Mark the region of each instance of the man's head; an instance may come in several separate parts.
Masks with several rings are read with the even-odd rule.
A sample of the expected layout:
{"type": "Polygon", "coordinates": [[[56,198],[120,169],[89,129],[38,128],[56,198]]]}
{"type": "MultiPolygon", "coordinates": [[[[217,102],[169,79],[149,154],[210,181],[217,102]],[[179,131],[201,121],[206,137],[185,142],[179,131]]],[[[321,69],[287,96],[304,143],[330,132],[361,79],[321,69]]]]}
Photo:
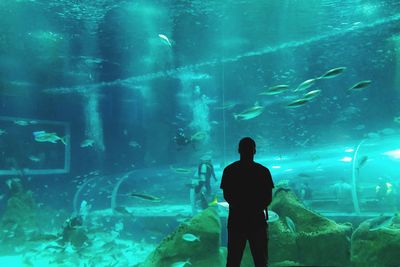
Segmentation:
{"type": "Polygon", "coordinates": [[[246,138],[241,139],[239,143],[238,151],[241,156],[241,158],[253,158],[253,157],[256,152],[256,146],[255,142],[252,138],[248,137],[244,137],[246,138]]]}

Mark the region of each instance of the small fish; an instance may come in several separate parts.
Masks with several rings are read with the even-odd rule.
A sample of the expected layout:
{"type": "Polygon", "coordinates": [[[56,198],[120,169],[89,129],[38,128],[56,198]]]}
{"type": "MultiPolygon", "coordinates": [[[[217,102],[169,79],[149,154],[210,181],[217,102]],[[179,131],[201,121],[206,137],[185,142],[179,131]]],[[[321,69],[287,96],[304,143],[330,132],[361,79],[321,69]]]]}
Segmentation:
{"type": "Polygon", "coordinates": [[[182,261],[176,262],[172,264],[171,263],[171,267],[185,267],[187,265],[192,265],[190,261],[188,260],[184,261],[184,262],[182,261]]]}
{"type": "Polygon", "coordinates": [[[400,116],[396,116],[395,118],[394,116],[393,122],[400,124],[400,116]]]}
{"type": "Polygon", "coordinates": [[[368,156],[363,156],[363,158],[362,156],[358,162],[357,170],[358,169],[359,169],[365,165],[368,159],[368,156]]]}
{"type": "Polygon", "coordinates": [[[214,108],[216,109],[227,110],[233,109],[237,104],[236,102],[230,101],[226,101],[222,106],[218,107],[214,108]]]}
{"type": "Polygon", "coordinates": [[[141,148],[141,145],[137,142],[133,140],[131,141],[130,141],[128,145],[133,148],[141,148]]]}
{"type": "Polygon", "coordinates": [[[8,133],[7,132],[7,131],[3,129],[0,129],[0,136],[8,133]]]}
{"type": "Polygon", "coordinates": [[[183,235],[182,238],[184,240],[189,242],[200,241],[200,238],[199,237],[189,233],[187,233],[183,235]]]}
{"type": "Polygon", "coordinates": [[[152,195],[147,194],[137,193],[131,192],[133,193],[129,193],[128,196],[133,197],[139,198],[141,199],[150,201],[155,202],[160,202],[161,200],[160,198],[152,195]]]}
{"type": "Polygon", "coordinates": [[[270,87],[269,87],[267,91],[261,93],[258,95],[274,95],[282,93],[286,91],[290,87],[287,85],[278,85],[270,87]]]}
{"type": "Polygon", "coordinates": [[[238,114],[235,114],[233,115],[236,120],[249,120],[259,116],[264,111],[264,107],[256,104],[256,105],[250,108],[245,110],[238,114]]]}
{"type": "Polygon", "coordinates": [[[302,99],[308,100],[310,101],[314,99],[315,98],[320,95],[321,91],[322,90],[317,89],[315,90],[310,91],[305,94],[304,94],[302,99]]]}
{"type": "Polygon", "coordinates": [[[89,147],[93,147],[93,145],[95,141],[91,139],[86,139],[82,141],[80,145],[81,148],[89,147]]]}
{"type": "Polygon", "coordinates": [[[209,204],[208,202],[208,206],[212,207],[213,206],[217,206],[217,205],[222,207],[226,209],[229,209],[229,203],[227,202],[219,202],[217,197],[215,196],[213,200],[213,202],[212,200],[209,204]]]}
{"type": "Polygon", "coordinates": [[[170,41],[166,35],[162,34],[158,34],[159,38],[161,38],[161,40],[162,40],[164,44],[169,45],[167,46],[172,47],[172,45],[170,41]]]}
{"type": "Polygon", "coordinates": [[[66,145],[66,141],[64,136],[63,138],[59,137],[56,133],[48,133],[45,131],[35,131],[33,133],[35,141],[40,142],[44,142],[57,143],[57,141],[61,141],[64,145],[66,145]]]}
{"type": "Polygon", "coordinates": [[[289,229],[292,233],[296,233],[296,229],[295,225],[293,221],[290,217],[286,216],[285,218],[287,225],[289,229]]]}
{"type": "Polygon", "coordinates": [[[309,79],[301,83],[295,90],[295,92],[299,91],[303,91],[307,89],[313,85],[314,85],[314,84],[316,80],[316,79],[312,78],[314,79],[309,79]]]}
{"type": "Polygon", "coordinates": [[[309,100],[307,99],[297,99],[299,100],[295,100],[286,105],[287,108],[295,108],[300,107],[309,102],[309,100]]]}
{"type": "Polygon", "coordinates": [[[40,162],[41,160],[42,159],[36,156],[32,155],[28,157],[29,159],[30,160],[34,162],[40,162]]]}
{"type": "Polygon", "coordinates": [[[29,121],[23,120],[16,120],[15,119],[14,124],[21,126],[25,126],[29,125],[29,121]]]}
{"type": "Polygon", "coordinates": [[[373,82],[370,80],[364,80],[359,82],[358,82],[348,89],[349,90],[361,90],[365,88],[371,84],[373,82]]]}
{"type": "Polygon", "coordinates": [[[336,77],[341,74],[348,68],[345,67],[340,67],[336,68],[329,70],[317,79],[328,79],[336,77]]]}
{"type": "Polygon", "coordinates": [[[127,210],[126,207],[122,206],[118,206],[113,209],[113,210],[118,213],[125,216],[132,216],[132,213],[127,210]]]}
{"type": "Polygon", "coordinates": [[[192,173],[192,170],[188,168],[178,168],[180,167],[176,168],[171,166],[170,168],[172,168],[170,169],[176,173],[181,174],[188,174],[192,173]]]}

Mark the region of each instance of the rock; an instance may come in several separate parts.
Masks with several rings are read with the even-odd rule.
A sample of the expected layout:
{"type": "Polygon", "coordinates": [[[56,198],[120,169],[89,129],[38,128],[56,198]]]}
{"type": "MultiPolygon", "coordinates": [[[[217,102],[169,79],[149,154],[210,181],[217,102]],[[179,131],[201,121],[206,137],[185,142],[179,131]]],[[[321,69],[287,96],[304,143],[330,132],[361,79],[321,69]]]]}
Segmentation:
{"type": "Polygon", "coordinates": [[[378,220],[379,218],[368,220],[361,223],[352,236],[351,259],[354,267],[362,267],[366,266],[377,267],[398,266],[400,262],[400,226],[399,217],[397,216],[388,224],[382,223],[382,227],[377,227],[373,222],[378,220]]]}
{"type": "Polygon", "coordinates": [[[220,249],[220,240],[221,228],[220,219],[216,209],[214,208],[208,208],[192,218],[191,220],[186,223],[182,223],[175,231],[162,240],[155,250],[148,256],[144,263],[136,265],[142,267],[169,267],[174,263],[189,260],[193,266],[204,267],[221,267],[225,265],[226,252],[222,249],[220,249]],[[183,240],[182,236],[187,233],[192,234],[200,238],[200,241],[193,241],[191,242],[183,240]]]}
{"type": "Polygon", "coordinates": [[[280,216],[279,223],[275,227],[273,222],[270,227],[269,253],[271,262],[275,262],[289,260],[295,262],[300,262],[306,265],[333,266],[348,266],[350,262],[350,238],[352,230],[351,224],[339,224],[320,215],[306,208],[296,197],[291,191],[281,190],[274,195],[270,208],[280,216]],[[293,221],[295,229],[288,222],[293,221]]]}

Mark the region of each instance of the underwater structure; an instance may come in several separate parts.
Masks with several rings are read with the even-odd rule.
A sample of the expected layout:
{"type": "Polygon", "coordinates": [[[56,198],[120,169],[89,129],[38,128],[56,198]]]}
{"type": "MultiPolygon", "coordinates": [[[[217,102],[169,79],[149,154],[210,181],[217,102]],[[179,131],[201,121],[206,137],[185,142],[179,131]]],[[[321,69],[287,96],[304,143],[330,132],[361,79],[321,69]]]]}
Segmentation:
{"type": "MultiPolygon", "coordinates": [[[[255,160],[270,169],[275,185],[273,200],[269,208],[269,262],[271,266],[400,267],[400,75],[400,2],[395,0],[252,0],[236,1],[214,0],[0,0],[0,266],[125,266],[147,267],[226,266],[227,218],[229,208],[223,197],[220,184],[223,168],[239,158],[237,148],[240,138],[251,136],[257,144],[255,160]],[[199,180],[207,184],[199,193],[199,180]]],[[[253,266],[250,251],[246,248],[241,266],[253,266]]]]}

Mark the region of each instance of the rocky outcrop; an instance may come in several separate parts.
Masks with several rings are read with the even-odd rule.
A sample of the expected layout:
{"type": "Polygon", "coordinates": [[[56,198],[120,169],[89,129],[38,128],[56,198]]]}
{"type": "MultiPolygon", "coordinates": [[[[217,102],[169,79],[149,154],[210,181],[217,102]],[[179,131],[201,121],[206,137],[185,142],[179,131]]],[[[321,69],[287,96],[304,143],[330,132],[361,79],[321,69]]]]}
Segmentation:
{"type": "Polygon", "coordinates": [[[362,267],[366,266],[373,267],[397,267],[400,263],[400,217],[396,216],[390,217],[382,217],[371,219],[361,223],[352,236],[351,259],[354,267],[362,267]]]}
{"type": "Polygon", "coordinates": [[[194,217],[187,223],[183,223],[172,233],[162,240],[155,250],[152,252],[142,264],[136,265],[142,267],[167,267],[171,266],[175,263],[189,261],[193,266],[204,267],[221,267],[225,265],[226,252],[222,249],[220,249],[220,240],[221,228],[220,219],[216,209],[212,208],[208,208],[194,217]],[[191,241],[187,241],[182,237],[187,233],[199,238],[199,240],[191,241]]]}

